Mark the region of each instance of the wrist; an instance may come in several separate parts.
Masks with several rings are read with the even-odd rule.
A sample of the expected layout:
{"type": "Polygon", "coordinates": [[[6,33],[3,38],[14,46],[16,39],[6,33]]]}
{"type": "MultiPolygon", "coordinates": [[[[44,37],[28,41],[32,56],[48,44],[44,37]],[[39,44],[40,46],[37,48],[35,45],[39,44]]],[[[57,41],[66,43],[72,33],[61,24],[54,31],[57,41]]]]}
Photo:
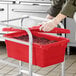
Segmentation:
{"type": "Polygon", "coordinates": [[[53,20],[53,21],[57,26],[65,17],[66,19],[66,16],[62,14],[60,14],[56,16],[53,20]]]}
{"type": "Polygon", "coordinates": [[[57,23],[61,22],[65,17],[66,19],[66,16],[60,13],[55,17],[55,19],[57,23]]]}
{"type": "Polygon", "coordinates": [[[58,24],[53,20],[55,19],[48,21],[49,24],[53,26],[57,27],[58,24]]]}
{"type": "Polygon", "coordinates": [[[61,21],[56,18],[54,18],[52,22],[56,25],[58,25],[60,22],[61,21]]]}

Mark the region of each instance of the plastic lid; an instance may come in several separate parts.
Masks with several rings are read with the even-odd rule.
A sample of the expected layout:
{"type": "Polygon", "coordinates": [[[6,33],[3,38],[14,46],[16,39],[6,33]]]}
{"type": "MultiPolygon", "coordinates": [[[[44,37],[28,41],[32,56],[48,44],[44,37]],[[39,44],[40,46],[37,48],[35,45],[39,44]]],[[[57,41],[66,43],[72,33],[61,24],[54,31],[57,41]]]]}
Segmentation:
{"type": "MultiPolygon", "coordinates": [[[[52,30],[48,32],[46,30],[45,33],[70,33],[70,30],[68,29],[59,28],[55,28],[52,30]]],[[[40,30],[42,31],[40,31],[39,27],[40,29],[40,26],[33,26],[33,27],[29,29],[32,31],[34,31],[43,32],[45,31],[40,30]]]]}
{"type": "MultiPolygon", "coordinates": [[[[68,29],[59,28],[55,28],[52,30],[48,32],[46,30],[45,32],[41,30],[42,31],[40,31],[39,27],[40,29],[40,26],[34,26],[31,28],[29,28],[31,31],[42,32],[47,33],[70,33],[70,30],[68,29]]],[[[8,28],[3,28],[3,31],[22,31],[20,29],[8,28]]]]}

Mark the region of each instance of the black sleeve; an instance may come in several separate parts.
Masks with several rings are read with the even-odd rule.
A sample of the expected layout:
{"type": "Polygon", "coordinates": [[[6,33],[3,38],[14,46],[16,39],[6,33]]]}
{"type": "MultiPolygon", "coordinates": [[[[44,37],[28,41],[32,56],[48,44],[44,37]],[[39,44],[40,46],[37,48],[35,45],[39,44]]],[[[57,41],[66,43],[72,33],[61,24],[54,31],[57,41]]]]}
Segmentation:
{"type": "Polygon", "coordinates": [[[53,5],[51,5],[50,9],[46,12],[49,12],[47,13],[54,17],[57,16],[58,13],[60,12],[65,1],[66,0],[53,0],[53,5]]]}
{"type": "Polygon", "coordinates": [[[61,11],[61,13],[71,18],[73,18],[74,14],[76,11],[76,0],[68,0],[67,3],[66,3],[61,11]]]}

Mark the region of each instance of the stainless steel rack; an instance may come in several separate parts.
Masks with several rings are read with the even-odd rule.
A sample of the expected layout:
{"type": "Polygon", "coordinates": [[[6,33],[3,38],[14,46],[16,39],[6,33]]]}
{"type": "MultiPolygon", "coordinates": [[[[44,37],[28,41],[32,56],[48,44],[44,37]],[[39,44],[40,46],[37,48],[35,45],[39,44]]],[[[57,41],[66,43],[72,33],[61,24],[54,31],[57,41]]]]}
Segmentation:
{"type": "MultiPolygon", "coordinates": [[[[11,27],[24,30],[28,33],[29,37],[29,42],[25,42],[14,39],[5,37],[0,37],[0,38],[4,38],[4,39],[8,40],[22,44],[30,46],[29,47],[29,71],[23,69],[25,68],[22,67],[22,63],[23,62],[19,61],[19,66],[8,62],[3,60],[0,60],[1,63],[9,64],[9,65],[19,68],[19,74],[16,76],[23,76],[23,73],[29,74],[29,76],[42,76],[39,74],[33,73],[32,70],[32,44],[33,40],[32,35],[30,31],[27,27],[23,28],[19,27],[21,26],[16,26],[9,24],[5,24],[4,22],[12,21],[21,19],[22,20],[21,23],[22,24],[24,18],[29,18],[42,21],[47,21],[50,19],[39,18],[41,17],[30,16],[26,15],[25,17],[22,17],[14,19],[8,20],[0,21],[0,25],[11,27]]],[[[61,63],[62,67],[61,76],[66,76],[64,75],[65,73],[64,72],[65,68],[64,67],[65,61],[64,61],[61,63]]],[[[60,22],[60,26],[63,28],[64,28],[62,24],[60,22]]],[[[64,36],[64,35],[63,34],[63,36],[64,36]]]]}

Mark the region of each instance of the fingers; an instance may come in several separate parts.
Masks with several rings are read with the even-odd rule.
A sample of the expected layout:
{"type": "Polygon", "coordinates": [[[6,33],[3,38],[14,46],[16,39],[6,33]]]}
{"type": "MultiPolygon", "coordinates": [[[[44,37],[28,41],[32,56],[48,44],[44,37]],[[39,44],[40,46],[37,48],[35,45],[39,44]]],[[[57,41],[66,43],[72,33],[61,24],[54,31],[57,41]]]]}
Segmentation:
{"type": "Polygon", "coordinates": [[[43,22],[42,26],[40,27],[40,31],[43,30],[43,31],[47,31],[48,30],[47,27],[47,22],[43,22]]]}
{"type": "Polygon", "coordinates": [[[40,30],[41,31],[45,26],[46,22],[42,22],[41,25],[43,25],[39,28],[40,30]]]}
{"type": "Polygon", "coordinates": [[[49,27],[48,28],[47,23],[43,28],[42,30],[44,31],[48,31],[49,27]]]}
{"type": "Polygon", "coordinates": [[[41,25],[40,30],[47,31],[47,32],[50,31],[56,27],[56,26],[53,22],[49,21],[51,22],[47,21],[49,22],[43,22],[42,27],[41,25]]]}
{"type": "Polygon", "coordinates": [[[40,29],[44,31],[48,31],[46,32],[50,31],[56,27],[51,23],[47,23],[43,25],[40,29]]]}
{"type": "Polygon", "coordinates": [[[43,29],[43,31],[47,31],[47,32],[52,30],[53,28],[53,26],[49,26],[48,23],[43,29]]]}
{"type": "Polygon", "coordinates": [[[44,30],[42,29],[46,26],[42,25],[39,29],[41,30],[39,31],[44,30]]]}
{"type": "Polygon", "coordinates": [[[50,25],[47,21],[42,30],[45,31],[50,31],[51,26],[50,25]]]}

